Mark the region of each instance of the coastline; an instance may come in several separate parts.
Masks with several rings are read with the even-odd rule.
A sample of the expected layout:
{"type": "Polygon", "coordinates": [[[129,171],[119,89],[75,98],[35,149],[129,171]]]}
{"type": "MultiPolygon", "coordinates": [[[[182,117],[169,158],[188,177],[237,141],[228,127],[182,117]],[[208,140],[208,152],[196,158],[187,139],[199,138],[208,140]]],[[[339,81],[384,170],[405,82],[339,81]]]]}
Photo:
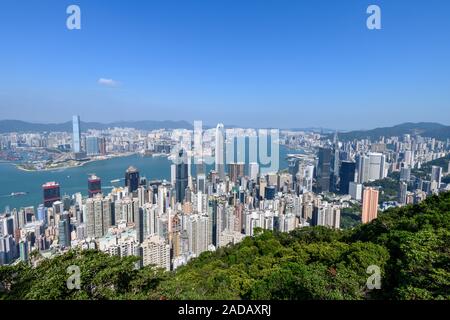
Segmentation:
{"type": "Polygon", "coordinates": [[[103,156],[100,158],[91,159],[86,161],[79,162],[78,161],[76,165],[70,165],[52,168],[38,169],[29,169],[22,166],[22,164],[18,164],[16,163],[10,162],[13,165],[19,170],[26,172],[46,172],[62,170],[71,169],[85,166],[86,164],[108,160],[116,158],[124,157],[128,157],[137,154],[136,152],[128,152],[128,153],[103,156]]]}

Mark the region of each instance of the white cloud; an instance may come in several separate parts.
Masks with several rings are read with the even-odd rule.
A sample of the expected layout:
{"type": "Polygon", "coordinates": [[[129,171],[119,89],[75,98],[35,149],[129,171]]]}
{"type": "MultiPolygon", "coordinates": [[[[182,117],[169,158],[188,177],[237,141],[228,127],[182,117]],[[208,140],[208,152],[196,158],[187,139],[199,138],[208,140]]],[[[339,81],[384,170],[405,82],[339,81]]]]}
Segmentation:
{"type": "Polygon", "coordinates": [[[98,84],[103,85],[101,86],[112,87],[116,87],[120,84],[119,82],[112,79],[101,78],[98,80],[98,84]]]}

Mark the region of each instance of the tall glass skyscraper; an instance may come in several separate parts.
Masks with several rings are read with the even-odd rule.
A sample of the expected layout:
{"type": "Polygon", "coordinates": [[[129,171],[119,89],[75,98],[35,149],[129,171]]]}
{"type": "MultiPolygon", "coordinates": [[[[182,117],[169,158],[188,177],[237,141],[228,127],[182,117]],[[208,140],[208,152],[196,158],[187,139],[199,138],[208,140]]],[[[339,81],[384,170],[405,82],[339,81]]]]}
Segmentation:
{"type": "Polygon", "coordinates": [[[188,159],[187,154],[185,150],[181,149],[178,155],[178,161],[176,165],[176,175],[175,179],[176,197],[177,202],[183,203],[186,193],[186,189],[188,185],[188,159]]]}
{"type": "Polygon", "coordinates": [[[343,194],[349,194],[349,190],[350,182],[354,182],[355,180],[356,163],[355,163],[351,161],[342,161],[339,174],[340,180],[340,193],[343,194]]]}
{"type": "Polygon", "coordinates": [[[139,177],[139,172],[135,167],[131,166],[127,169],[127,170],[125,174],[125,186],[128,187],[130,193],[134,192],[138,189],[139,185],[140,178],[139,177]]]}
{"type": "Polygon", "coordinates": [[[73,140],[72,151],[75,153],[80,153],[81,151],[81,137],[80,122],[80,118],[78,115],[74,115],[72,120],[73,130],[73,140]]]}
{"type": "Polygon", "coordinates": [[[224,159],[225,153],[225,132],[224,125],[220,123],[219,123],[216,128],[215,147],[215,169],[220,178],[220,179],[224,180],[225,178],[225,163],[224,159]]]}
{"type": "Polygon", "coordinates": [[[317,193],[324,192],[330,192],[330,184],[331,166],[332,150],[329,148],[319,148],[318,159],[319,157],[317,172],[317,193]]]}

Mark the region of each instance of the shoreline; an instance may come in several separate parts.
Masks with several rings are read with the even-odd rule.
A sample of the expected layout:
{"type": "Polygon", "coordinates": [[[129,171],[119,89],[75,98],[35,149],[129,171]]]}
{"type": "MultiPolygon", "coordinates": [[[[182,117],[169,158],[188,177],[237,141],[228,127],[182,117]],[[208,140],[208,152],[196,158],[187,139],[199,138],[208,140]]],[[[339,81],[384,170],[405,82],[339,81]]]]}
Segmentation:
{"type": "Polygon", "coordinates": [[[87,164],[97,162],[104,161],[116,158],[127,157],[137,154],[136,152],[131,152],[130,153],[111,155],[104,157],[106,158],[95,159],[91,159],[86,161],[80,162],[76,162],[78,163],[77,165],[73,165],[57,167],[53,168],[37,169],[29,169],[22,167],[22,164],[19,164],[11,162],[6,162],[4,163],[9,163],[15,166],[18,170],[26,172],[45,172],[61,170],[72,169],[85,166],[87,164]]]}

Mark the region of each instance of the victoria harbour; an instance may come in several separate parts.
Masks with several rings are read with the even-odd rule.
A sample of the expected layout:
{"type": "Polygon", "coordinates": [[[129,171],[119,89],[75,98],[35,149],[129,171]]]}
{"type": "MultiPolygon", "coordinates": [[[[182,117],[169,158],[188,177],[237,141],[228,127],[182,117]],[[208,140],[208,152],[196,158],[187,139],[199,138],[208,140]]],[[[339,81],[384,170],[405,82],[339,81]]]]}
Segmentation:
{"type": "MultiPolygon", "coordinates": [[[[123,186],[123,179],[125,171],[129,166],[133,166],[139,169],[141,176],[145,177],[149,180],[170,180],[170,165],[173,162],[166,157],[145,157],[138,155],[133,155],[129,156],[113,158],[111,159],[91,162],[79,167],[42,171],[26,171],[18,169],[14,163],[4,162],[0,164],[0,175],[2,178],[2,184],[0,184],[0,207],[3,211],[8,205],[9,209],[31,206],[38,206],[42,201],[42,185],[47,182],[55,181],[61,184],[61,194],[70,196],[80,191],[83,195],[87,195],[87,180],[90,174],[95,174],[102,178],[102,188],[105,193],[110,192],[113,187],[123,186]],[[21,192],[26,193],[25,195],[13,196],[11,194],[21,192]]],[[[289,149],[284,146],[280,146],[280,169],[287,169],[287,162],[286,158],[289,153],[297,153],[302,151],[296,151],[289,149]]],[[[209,171],[213,166],[211,165],[206,167],[209,171]]]]}

